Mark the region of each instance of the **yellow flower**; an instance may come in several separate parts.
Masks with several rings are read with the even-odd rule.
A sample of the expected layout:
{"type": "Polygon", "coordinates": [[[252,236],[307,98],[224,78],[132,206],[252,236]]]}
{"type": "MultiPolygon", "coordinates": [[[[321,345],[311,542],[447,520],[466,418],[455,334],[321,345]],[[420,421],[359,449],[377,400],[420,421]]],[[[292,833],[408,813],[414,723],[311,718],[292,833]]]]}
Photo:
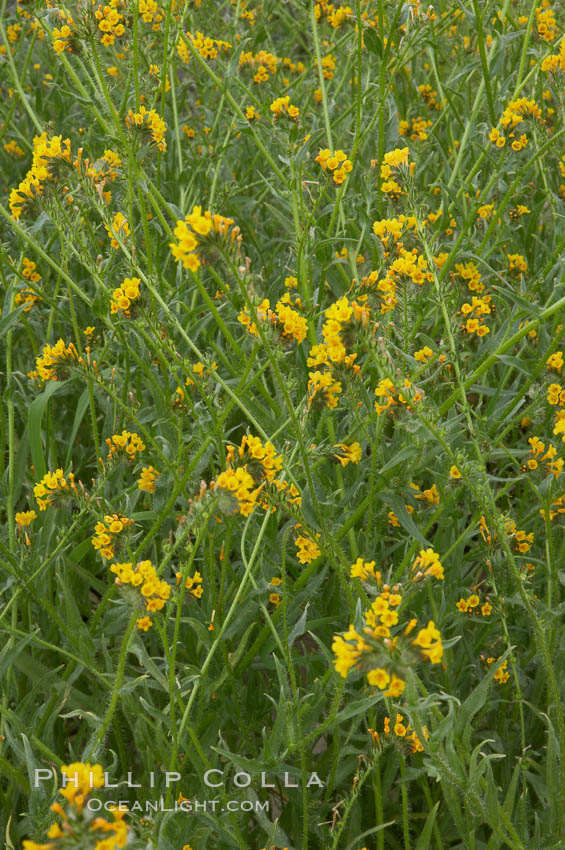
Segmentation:
{"type": "Polygon", "coordinates": [[[153,142],[162,153],[168,148],[164,137],[167,129],[165,122],[154,109],[148,110],[142,105],[138,113],[130,109],[126,118],[126,124],[130,129],[139,128],[140,131],[145,133],[149,141],[153,142]]]}
{"type": "Polygon", "coordinates": [[[334,448],[338,448],[341,450],[341,454],[335,454],[335,456],[343,467],[347,466],[350,462],[354,464],[359,464],[362,453],[360,444],[357,441],[350,444],[342,443],[334,445],[334,448]]]}
{"type": "Polygon", "coordinates": [[[28,527],[37,516],[36,512],[33,510],[29,511],[16,513],[15,518],[16,523],[19,529],[20,528],[28,527]]]}
{"type": "Polygon", "coordinates": [[[391,679],[389,673],[383,668],[377,668],[367,672],[367,680],[370,685],[377,686],[380,690],[384,690],[388,685],[391,679]]]}
{"type": "Polygon", "coordinates": [[[111,227],[105,224],[105,228],[110,238],[110,243],[113,248],[118,249],[120,246],[116,239],[116,235],[123,239],[131,234],[129,223],[122,212],[118,212],[114,215],[111,227]]]}
{"type": "Polygon", "coordinates": [[[155,481],[159,474],[152,466],[142,468],[141,476],[138,480],[138,489],[146,492],[153,493],[155,489],[155,481]]]}
{"type": "Polygon", "coordinates": [[[288,96],[278,98],[273,101],[270,106],[270,110],[273,114],[274,119],[282,117],[288,117],[295,121],[298,119],[300,113],[298,108],[290,104],[290,97],[288,96]]]}
{"type": "Polygon", "coordinates": [[[444,572],[443,567],[439,559],[439,555],[433,549],[429,548],[425,550],[421,550],[418,556],[413,562],[412,570],[415,574],[413,580],[417,580],[418,578],[432,576],[440,580],[444,580],[444,572]]]}
{"type": "Polygon", "coordinates": [[[433,351],[428,346],[424,346],[423,348],[415,352],[414,356],[415,360],[422,363],[426,363],[430,359],[433,357],[433,351]]]}
{"type": "Polygon", "coordinates": [[[60,507],[72,500],[78,498],[78,491],[74,479],[74,475],[72,472],[68,474],[68,481],[65,476],[62,469],[58,467],[53,474],[49,472],[44,475],[41,481],[34,486],[34,495],[38,504],[40,511],[46,510],[48,506],[56,508],[60,507]]]}
{"type": "Polygon", "coordinates": [[[351,162],[347,157],[343,150],[338,150],[333,152],[328,149],[321,149],[315,161],[318,162],[324,171],[328,170],[332,175],[333,180],[336,185],[343,183],[346,178],[347,174],[351,172],[353,166],[351,162]]]}
{"type": "MultiPolygon", "coordinates": [[[[321,554],[321,550],[314,539],[301,535],[296,540],[296,545],[298,548],[297,558],[301,564],[311,563],[313,561],[321,554]]],[[[316,537],[319,538],[321,534],[317,534],[316,537]]]]}
{"type": "Polygon", "coordinates": [[[399,677],[394,673],[392,673],[390,684],[387,691],[385,692],[385,696],[398,697],[402,694],[406,686],[406,682],[399,677]]]}

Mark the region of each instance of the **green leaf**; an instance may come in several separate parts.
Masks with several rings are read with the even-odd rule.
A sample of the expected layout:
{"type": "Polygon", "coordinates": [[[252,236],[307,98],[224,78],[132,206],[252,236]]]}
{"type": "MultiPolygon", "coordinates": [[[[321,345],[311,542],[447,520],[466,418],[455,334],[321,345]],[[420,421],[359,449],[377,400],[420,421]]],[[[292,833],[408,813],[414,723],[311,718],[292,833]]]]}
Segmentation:
{"type": "Polygon", "coordinates": [[[68,448],[65,463],[65,467],[68,467],[71,459],[74,442],[84,416],[89,404],[89,391],[87,387],[79,398],[77,402],[74,420],[72,429],[68,438],[68,448]]]}
{"type": "Polygon", "coordinates": [[[305,625],[306,627],[307,614],[309,603],[307,603],[305,608],[300,618],[293,628],[288,638],[288,645],[290,649],[297,637],[301,636],[306,630],[305,625]]]}
{"type": "Polygon", "coordinates": [[[369,27],[364,30],[363,37],[364,43],[368,50],[382,60],[383,52],[382,41],[373,28],[369,27]]]}
{"type": "Polygon", "coordinates": [[[415,846],[415,850],[429,850],[431,840],[431,836],[437,813],[440,804],[439,800],[432,809],[427,817],[426,822],[415,846]]]}
{"type": "Polygon", "coordinates": [[[27,305],[23,304],[14,309],[6,315],[0,319],[0,338],[16,323],[20,315],[24,310],[27,305]]]}
{"type": "Polygon", "coordinates": [[[65,385],[66,382],[51,381],[44,390],[31,404],[28,411],[27,423],[28,427],[28,436],[34,470],[35,481],[40,481],[46,473],[47,469],[43,451],[43,446],[41,430],[43,415],[51,397],[65,385]]]}

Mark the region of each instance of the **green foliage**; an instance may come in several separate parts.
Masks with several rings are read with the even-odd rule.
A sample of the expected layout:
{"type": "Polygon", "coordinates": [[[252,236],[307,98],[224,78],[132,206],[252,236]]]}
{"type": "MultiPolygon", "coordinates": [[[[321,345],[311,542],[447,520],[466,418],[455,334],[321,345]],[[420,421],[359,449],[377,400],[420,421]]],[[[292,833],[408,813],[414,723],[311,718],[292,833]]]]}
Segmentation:
{"type": "Polygon", "coordinates": [[[187,0],[44,3],[4,1],[0,10],[0,266],[1,305],[0,536],[0,831],[7,849],[123,847],[118,827],[99,834],[88,809],[68,800],[69,834],[56,835],[63,765],[98,763],[120,787],[93,789],[90,800],[127,800],[128,848],[330,850],[561,850],[565,845],[565,756],[563,602],[563,390],[565,157],[563,11],[541,3],[404,3],[358,0],[353,4],[187,0]],[[38,784],[36,770],[58,771],[38,784]]]}

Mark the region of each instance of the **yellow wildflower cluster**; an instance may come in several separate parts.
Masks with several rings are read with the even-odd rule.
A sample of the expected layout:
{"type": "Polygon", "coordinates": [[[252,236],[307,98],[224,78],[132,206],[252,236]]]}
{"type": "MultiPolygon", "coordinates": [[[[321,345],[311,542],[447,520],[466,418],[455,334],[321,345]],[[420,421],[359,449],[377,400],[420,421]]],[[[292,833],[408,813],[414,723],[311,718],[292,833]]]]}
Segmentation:
{"type": "Polygon", "coordinates": [[[443,645],[440,633],[433,621],[429,621],[427,626],[419,630],[415,638],[409,638],[418,621],[411,619],[403,630],[392,637],[391,628],[399,624],[398,611],[392,610],[387,600],[379,596],[363,616],[363,636],[358,633],[352,624],[344,636],[336,635],[331,648],[335,654],[334,665],[336,670],[344,679],[352,668],[357,667],[366,673],[367,683],[384,691],[385,696],[397,697],[402,694],[406,686],[404,669],[411,664],[421,660],[428,660],[433,664],[440,663],[443,657],[443,645]]]}
{"type": "MultiPolygon", "coordinates": [[[[274,484],[279,492],[289,488],[287,482],[277,480],[276,475],[282,468],[283,461],[270,441],[262,442],[258,437],[244,434],[239,447],[228,446],[226,454],[226,470],[219,475],[211,485],[211,489],[216,491],[220,488],[220,509],[225,513],[238,512],[245,516],[249,515],[256,506],[258,497],[266,484],[274,484]]],[[[295,486],[290,486],[289,493],[292,501],[299,497],[295,486]]],[[[270,506],[266,501],[262,506],[266,509],[270,506]]]]}
{"type": "Polygon", "coordinates": [[[265,50],[260,50],[256,55],[250,51],[241,53],[239,59],[239,69],[249,65],[254,72],[253,81],[258,84],[268,81],[271,75],[276,73],[279,61],[275,55],[265,50]]]}
{"type": "Polygon", "coordinates": [[[344,296],[324,311],[326,320],[322,326],[323,343],[312,346],[306,363],[310,367],[334,364],[344,364],[355,369],[354,362],[356,358],[356,354],[347,355],[346,337],[354,336],[358,326],[367,326],[369,315],[369,309],[366,303],[367,297],[362,295],[358,301],[349,302],[348,297],[344,296]]]}
{"type": "Polygon", "coordinates": [[[482,277],[476,266],[473,262],[469,262],[465,263],[459,263],[455,264],[455,272],[451,272],[452,280],[458,277],[464,280],[469,290],[472,292],[482,293],[484,289],[484,285],[482,282],[482,277]]]}
{"type": "Polygon", "coordinates": [[[399,242],[404,228],[413,230],[417,230],[417,221],[415,217],[402,214],[397,217],[389,219],[383,219],[373,222],[372,230],[381,242],[385,250],[385,257],[389,257],[386,251],[389,241],[392,239],[393,244],[399,248],[403,247],[403,243],[399,242]]]}
{"type": "MultiPolygon", "coordinates": [[[[514,546],[515,550],[521,554],[525,554],[529,551],[534,540],[534,532],[528,533],[524,530],[518,530],[515,522],[509,517],[503,517],[504,529],[506,535],[513,538],[514,546]]],[[[482,538],[491,547],[497,538],[496,534],[491,533],[489,529],[484,516],[481,516],[479,522],[479,528],[482,538]]]]}
{"type": "MultiPolygon", "coordinates": [[[[243,310],[238,314],[238,321],[246,328],[247,332],[255,336],[259,336],[257,325],[251,318],[247,306],[245,306],[243,310]]],[[[261,322],[268,318],[272,321],[273,313],[270,309],[270,299],[263,299],[256,308],[256,312],[258,320],[261,322]]]]}
{"type": "Polygon", "coordinates": [[[110,304],[111,315],[122,311],[125,315],[129,315],[129,309],[132,302],[139,298],[141,280],[138,278],[125,278],[120,287],[116,288],[113,292],[110,304]]]}
{"type": "Polygon", "coordinates": [[[338,6],[325,0],[320,0],[314,7],[315,18],[318,23],[323,15],[326,17],[327,22],[335,29],[340,28],[343,23],[347,21],[352,21],[356,18],[352,8],[348,5],[342,6],[338,6]]]}
{"type": "MultiPolygon", "coordinates": [[[[32,308],[33,304],[41,300],[40,296],[32,289],[23,287],[15,294],[14,301],[16,305],[21,305],[25,303],[24,312],[28,312],[32,308]]],[[[41,276],[36,270],[36,263],[24,256],[22,263],[21,273],[23,277],[33,283],[37,283],[41,281],[41,276]]]]}
{"type": "MultiPolygon", "coordinates": [[[[416,732],[411,728],[410,724],[405,723],[403,715],[397,713],[394,725],[391,732],[391,719],[387,716],[384,718],[383,731],[385,738],[390,738],[394,733],[394,736],[409,744],[411,753],[422,752],[424,748],[416,732]]],[[[369,733],[373,741],[377,746],[381,747],[381,741],[379,733],[369,728],[369,733]]],[[[426,740],[430,737],[427,727],[423,726],[423,733],[426,740]]]]}
{"type": "Polygon", "coordinates": [[[513,150],[518,151],[526,147],[528,141],[527,137],[524,133],[517,139],[513,130],[528,118],[538,121],[542,121],[542,114],[534,99],[532,100],[524,97],[510,102],[500,118],[500,123],[507,134],[505,137],[497,128],[493,128],[489,134],[490,141],[498,147],[503,147],[506,143],[507,139],[511,139],[511,146],[513,150]]]}
{"type": "Polygon", "coordinates": [[[546,362],[546,367],[549,369],[554,370],[560,373],[563,367],[564,362],[563,355],[563,351],[556,351],[551,355],[546,362]]]}
{"type": "Polygon", "coordinates": [[[338,403],[339,397],[342,391],[342,385],[340,381],[335,380],[330,371],[322,372],[319,370],[309,372],[308,391],[308,407],[310,407],[315,398],[320,394],[324,395],[326,406],[330,409],[335,409],[338,403]]]}
{"type": "Polygon", "coordinates": [[[430,488],[426,488],[422,491],[418,485],[412,482],[410,485],[411,490],[415,491],[414,495],[415,499],[425,501],[429,504],[435,505],[439,504],[440,496],[436,484],[432,484],[430,488]]]}
{"type": "Polygon", "coordinates": [[[16,532],[18,539],[22,539],[26,546],[30,546],[31,543],[29,535],[26,530],[37,517],[35,510],[30,510],[23,512],[18,512],[15,514],[16,532]]]}
{"type": "Polygon", "coordinates": [[[177,261],[182,261],[184,267],[192,271],[196,271],[203,260],[196,251],[197,247],[205,247],[205,241],[215,238],[232,245],[241,241],[239,227],[234,227],[233,219],[224,217],[218,214],[213,214],[209,211],[202,212],[201,206],[194,206],[192,213],[187,214],[184,220],[178,220],[174,232],[177,242],[169,243],[174,257],[177,261]]]}
{"type": "MultiPolygon", "coordinates": [[[[294,483],[290,483],[282,479],[274,479],[272,483],[273,483],[278,493],[284,493],[286,496],[287,505],[300,507],[302,503],[302,499],[299,491],[294,483]]],[[[274,510],[273,506],[272,510],[274,510]]]]}
{"type": "Polygon", "coordinates": [[[93,14],[98,22],[98,28],[101,34],[100,40],[103,45],[110,46],[114,44],[116,37],[121,37],[125,32],[124,17],[118,10],[119,0],[109,0],[108,5],[99,5],[93,14]]]}
{"type": "Polygon", "coordinates": [[[415,351],[414,355],[414,359],[418,362],[425,364],[431,359],[433,358],[434,354],[433,350],[429,346],[425,346],[421,349],[415,351]]]}
{"type": "Polygon", "coordinates": [[[153,142],[162,153],[168,148],[164,137],[167,129],[165,122],[154,109],[148,110],[142,105],[138,113],[130,109],[125,120],[128,128],[139,128],[145,136],[147,141],[153,142]]]}
{"type": "Polygon", "coordinates": [[[419,554],[414,561],[412,567],[412,576],[411,581],[414,582],[426,578],[433,577],[439,580],[444,580],[444,568],[440,561],[439,556],[433,549],[429,548],[425,550],[420,550],[419,554]]]}
{"type": "Polygon", "coordinates": [[[308,402],[309,408],[318,393],[324,393],[327,408],[333,409],[337,406],[338,398],[342,391],[342,382],[336,379],[331,370],[332,366],[342,366],[352,370],[356,376],[361,372],[355,362],[357,353],[347,354],[346,342],[350,339],[354,339],[357,330],[368,324],[370,309],[367,304],[367,295],[361,295],[358,300],[350,302],[346,295],[331,305],[324,313],[326,320],[322,326],[323,343],[312,346],[307,361],[307,367],[324,366],[328,371],[317,370],[309,372],[308,393],[308,402]]]}
{"type": "Polygon", "coordinates": [[[128,431],[124,429],[121,434],[116,434],[106,440],[109,449],[108,456],[108,461],[115,459],[119,455],[125,455],[130,461],[134,460],[137,453],[145,450],[145,445],[137,433],[128,431]]]}
{"type": "Polygon", "coordinates": [[[151,466],[147,467],[143,467],[141,473],[140,477],[138,480],[138,489],[145,492],[152,493],[155,491],[155,484],[156,480],[159,475],[159,472],[151,466]]]}
{"type": "MultiPolygon", "coordinates": [[[[349,249],[345,246],[340,250],[335,252],[335,257],[339,259],[343,259],[347,260],[350,256],[349,249]]],[[[356,264],[361,264],[365,262],[365,256],[359,252],[355,258],[356,264]]]]}
{"type": "Polygon", "coordinates": [[[73,806],[80,812],[86,799],[93,788],[99,788],[104,786],[104,777],[103,768],[99,765],[92,765],[89,763],[73,763],[61,767],[61,772],[65,779],[65,784],[59,793],[64,797],[67,802],[73,806]]]}
{"type": "MultiPolygon", "coordinates": [[[[187,577],[185,584],[185,588],[188,589],[191,595],[196,598],[201,598],[203,593],[203,588],[202,584],[203,580],[200,572],[196,571],[192,577],[187,577]]],[[[182,572],[176,572],[176,582],[178,586],[181,582],[182,576],[182,572]]]]}
{"type": "Polygon", "coordinates": [[[461,330],[469,334],[475,334],[479,337],[484,336],[490,332],[490,328],[484,322],[484,315],[491,315],[492,309],[490,305],[491,297],[487,295],[480,298],[473,296],[471,303],[465,302],[461,308],[461,312],[466,320],[461,326],[461,330]]]}
{"type": "Polygon", "coordinates": [[[275,121],[279,118],[283,117],[287,117],[297,122],[301,111],[295,106],[290,103],[290,98],[287,94],[287,96],[276,98],[270,105],[270,110],[273,114],[273,117],[275,121]]]}
{"type": "Polygon", "coordinates": [[[366,581],[372,579],[380,585],[381,583],[381,571],[375,571],[375,561],[368,562],[359,556],[355,563],[350,566],[350,574],[352,578],[358,578],[362,581],[366,581]]]}
{"type": "Polygon", "coordinates": [[[352,168],[352,164],[343,150],[337,150],[333,152],[328,148],[320,150],[315,160],[321,166],[324,171],[329,171],[335,184],[340,185],[346,180],[347,174],[351,172],[352,168]]]}
{"type": "Polygon", "coordinates": [[[126,517],[118,513],[119,514],[106,515],[103,521],[98,521],[95,526],[95,532],[91,539],[93,548],[100,552],[101,556],[105,559],[109,559],[113,558],[115,554],[116,536],[127,529],[133,524],[133,520],[126,517]]]}
{"type": "Polygon", "coordinates": [[[410,120],[400,120],[398,126],[399,136],[409,136],[411,141],[425,141],[428,137],[427,131],[432,125],[432,121],[424,119],[420,116],[409,121],[410,120]]]}
{"type": "MultiPolygon", "coordinates": [[[[374,392],[378,399],[383,399],[384,403],[375,402],[375,410],[379,416],[384,412],[388,411],[399,405],[406,407],[407,410],[412,410],[411,404],[419,402],[422,398],[421,392],[417,390],[413,391],[411,399],[407,398],[403,392],[397,388],[390,379],[386,378],[380,381],[374,392]]],[[[408,379],[404,379],[402,386],[404,390],[412,388],[412,384],[408,379]]]]}
{"type": "MultiPolygon", "coordinates": [[[[553,431],[556,437],[561,436],[562,441],[565,443],[565,414],[562,410],[558,410],[553,431]]],[[[565,395],[565,391],[563,391],[564,396],[565,395]]]]}
{"type": "Polygon", "coordinates": [[[61,380],[67,376],[69,366],[79,363],[79,357],[75,345],[71,341],[68,345],[61,338],[52,346],[48,344],[43,348],[41,353],[36,359],[36,371],[31,373],[31,376],[40,378],[42,382],[61,380]]]}
{"type": "Polygon", "coordinates": [[[547,400],[550,405],[562,407],[565,405],[565,389],[559,383],[553,383],[548,386],[547,395],[547,400]]]}
{"type": "Polygon", "coordinates": [[[403,178],[414,173],[414,163],[409,163],[409,149],[406,147],[402,149],[395,149],[385,153],[380,169],[381,185],[381,191],[394,200],[407,193],[397,181],[396,177],[400,178],[400,174],[403,178]]]}
{"type": "MultiPolygon", "coordinates": [[[[245,463],[251,465],[254,474],[256,478],[264,477],[267,481],[271,482],[275,481],[276,473],[282,469],[283,463],[282,457],[276,453],[275,446],[269,441],[262,443],[261,438],[251,435],[244,435],[237,451],[239,459],[245,463]],[[261,469],[256,469],[258,464],[261,469]]],[[[229,445],[227,453],[227,464],[232,465],[235,454],[235,448],[229,445]]]]}
{"type": "Polygon", "coordinates": [[[111,821],[99,816],[93,817],[89,814],[83,817],[83,811],[92,790],[104,786],[104,770],[99,764],[81,763],[73,763],[61,766],[61,772],[64,777],[64,787],[60,789],[59,793],[67,803],[68,811],[57,801],[51,805],[51,810],[61,819],[61,823],[54,821],[47,831],[48,843],[39,843],[29,840],[23,840],[23,850],[57,850],[72,846],[84,846],[84,836],[88,835],[88,847],[94,850],[121,850],[128,841],[128,827],[124,820],[126,812],[111,804],[107,808],[115,820],[111,821]]]}
{"type": "Polygon", "coordinates": [[[457,609],[462,613],[466,613],[470,615],[480,615],[485,617],[490,616],[492,610],[492,606],[488,600],[481,605],[480,598],[477,593],[473,593],[466,598],[461,598],[456,604],[457,609]]]}
{"type": "Polygon", "coordinates": [[[321,59],[321,63],[322,73],[324,78],[328,80],[333,79],[336,66],[336,62],[334,56],[331,55],[333,54],[329,54],[321,59]]]}
{"type": "MultiPolygon", "coordinates": [[[[564,493],[552,501],[549,512],[549,519],[552,520],[557,516],[565,514],[565,493],[564,493]]],[[[546,512],[544,508],[541,508],[539,512],[541,516],[545,519],[546,512]]]]}
{"type": "Polygon", "coordinates": [[[23,512],[19,512],[15,514],[15,520],[19,530],[30,526],[33,520],[37,518],[37,513],[33,510],[23,512]]]}
{"type": "MultiPolygon", "coordinates": [[[[382,241],[384,245],[388,245],[388,240],[392,237],[394,250],[399,253],[387,270],[385,276],[381,279],[379,271],[373,271],[363,278],[363,285],[378,293],[380,300],[380,309],[382,314],[392,310],[398,305],[397,289],[399,284],[404,280],[409,280],[417,286],[421,286],[433,280],[433,274],[429,271],[428,264],[424,256],[418,253],[416,248],[407,251],[398,240],[400,233],[397,228],[397,224],[411,226],[411,220],[402,216],[398,219],[384,220],[374,223],[373,229],[382,241]]],[[[387,251],[384,256],[389,256],[387,251]]]]}
{"type": "MultiPolygon", "coordinates": [[[[507,669],[508,665],[508,661],[506,659],[498,668],[494,675],[494,680],[500,684],[504,684],[509,680],[510,674],[507,669]]],[[[496,659],[492,656],[485,659],[484,656],[481,656],[481,660],[486,661],[487,664],[490,665],[500,660],[501,659],[496,659]]]]}
{"type": "MultiPolygon", "coordinates": [[[[393,527],[400,528],[400,523],[397,516],[391,509],[388,513],[388,521],[393,527]]],[[[414,513],[414,507],[409,504],[405,504],[404,507],[408,514],[414,513]]]]}
{"type": "MultiPolygon", "coordinates": [[[[301,564],[305,564],[310,563],[316,559],[321,553],[317,540],[320,536],[319,532],[313,537],[307,533],[301,533],[296,539],[295,544],[298,550],[296,557],[301,564]]],[[[302,527],[298,525],[297,528],[302,527]]]]}
{"type": "MultiPolygon", "coordinates": [[[[117,576],[116,585],[128,585],[138,589],[144,602],[146,611],[152,613],[162,610],[171,593],[171,587],[166,581],[160,580],[150,560],[143,560],[133,567],[131,562],[113,564],[109,570],[117,576]]],[[[151,618],[146,616],[137,620],[138,628],[146,631],[152,624],[151,618]]]]}
{"type": "Polygon", "coordinates": [[[158,5],[155,0],[139,0],[139,14],[143,21],[148,24],[152,24],[152,29],[157,32],[160,28],[160,23],[165,19],[165,12],[158,5]]]}
{"type": "Polygon", "coordinates": [[[559,72],[565,73],[565,39],[561,39],[560,48],[558,53],[549,55],[543,59],[541,66],[541,70],[545,72],[551,72],[556,74],[559,72]]]}
{"type": "Polygon", "coordinates": [[[246,466],[241,466],[234,469],[229,467],[218,475],[215,481],[210,485],[212,490],[221,490],[230,497],[227,501],[220,499],[220,509],[225,513],[239,512],[244,516],[249,516],[256,506],[258,497],[263,485],[257,486],[254,480],[247,470],[246,466]]]}
{"type": "Polygon", "coordinates": [[[59,468],[53,473],[49,472],[44,475],[40,482],[35,484],[33,492],[39,507],[40,511],[44,511],[48,507],[58,508],[69,502],[69,497],[72,500],[78,497],[78,492],[72,471],[65,477],[63,470],[59,468]]]}
{"type": "Polygon", "coordinates": [[[528,269],[527,263],[524,257],[521,254],[517,253],[515,254],[507,254],[508,268],[510,272],[527,273],[528,269]]]}
{"type": "Polygon", "coordinates": [[[480,220],[487,221],[491,220],[494,215],[496,211],[493,203],[480,206],[477,212],[477,218],[480,220]]]}
{"type": "Polygon", "coordinates": [[[439,663],[443,657],[443,647],[440,633],[433,621],[429,621],[427,627],[420,629],[412,644],[419,648],[423,656],[429,660],[432,664],[439,663]]]}
{"type": "Polygon", "coordinates": [[[61,135],[49,138],[45,132],[33,139],[33,149],[32,164],[19,186],[11,191],[9,198],[9,205],[13,218],[18,219],[30,204],[43,194],[45,182],[56,178],[64,168],[72,168],[70,144],[70,139],[63,140],[61,135]]]}
{"type": "Polygon", "coordinates": [[[106,224],[104,225],[110,239],[110,243],[113,248],[118,249],[120,246],[116,238],[116,237],[120,237],[123,241],[124,237],[130,236],[131,232],[128,220],[121,212],[117,212],[113,218],[111,227],[106,224]]]}
{"type": "MultiPolygon", "coordinates": [[[[208,60],[213,60],[217,58],[219,53],[224,52],[230,49],[232,45],[226,41],[215,39],[205,35],[198,30],[194,36],[190,31],[185,34],[202,58],[208,60]]],[[[176,49],[183,62],[188,62],[190,57],[189,51],[184,41],[180,38],[176,49]]]]}
{"type": "Polygon", "coordinates": [[[335,444],[333,447],[339,449],[339,452],[333,455],[338,459],[342,467],[346,467],[350,463],[355,464],[359,464],[362,454],[361,446],[357,441],[350,444],[344,443],[335,444]]]}
{"type": "Polygon", "coordinates": [[[526,206],[522,204],[518,204],[518,205],[509,211],[509,217],[513,220],[517,220],[522,216],[531,213],[531,210],[526,206]]]}
{"type": "MultiPolygon", "coordinates": [[[[257,316],[260,321],[266,320],[272,324],[278,326],[283,337],[287,339],[295,339],[299,344],[306,338],[308,327],[306,319],[302,316],[291,306],[293,302],[289,292],[286,292],[277,303],[274,312],[270,308],[270,299],[263,299],[256,309],[257,316]]],[[[259,332],[256,324],[251,318],[247,306],[238,314],[238,320],[251,335],[258,336],[259,332]]],[[[300,303],[298,299],[293,303],[300,303]]]]}
{"type": "Polygon", "coordinates": [[[19,145],[15,140],[11,140],[3,144],[3,147],[6,152],[11,155],[20,158],[25,156],[25,152],[19,145]]]}
{"type": "Polygon", "coordinates": [[[541,463],[545,463],[547,472],[551,474],[556,478],[560,475],[563,470],[564,462],[563,458],[556,458],[557,450],[551,443],[546,451],[546,444],[540,440],[536,435],[528,440],[531,447],[530,452],[531,456],[522,467],[522,471],[532,471],[538,469],[541,463]]]}
{"type": "Polygon", "coordinates": [[[14,44],[18,40],[22,27],[18,24],[12,24],[7,27],[7,37],[10,44],[14,44]]]}
{"type": "Polygon", "coordinates": [[[306,319],[302,316],[293,308],[290,293],[286,292],[276,304],[275,312],[276,322],[281,327],[281,331],[284,338],[293,339],[300,343],[306,338],[308,327],[306,319]]]}
{"type": "Polygon", "coordinates": [[[89,159],[82,159],[82,148],[79,148],[74,165],[78,168],[82,168],[85,175],[91,179],[96,187],[100,186],[101,191],[103,184],[109,180],[114,180],[118,175],[122,162],[120,156],[115,152],[110,149],[105,150],[103,156],[98,159],[95,163],[91,164],[89,159]]]}
{"type": "Polygon", "coordinates": [[[441,106],[437,98],[438,98],[437,91],[434,90],[430,84],[422,84],[418,86],[418,90],[427,105],[430,109],[439,110],[441,109],[441,106]]]}
{"type": "Polygon", "coordinates": [[[549,0],[542,0],[541,5],[536,10],[536,25],[538,37],[545,42],[552,43],[555,39],[557,35],[557,28],[555,16],[550,4],[549,0]]]}
{"type": "Polygon", "coordinates": [[[37,267],[35,262],[26,257],[24,257],[22,261],[22,267],[21,272],[24,277],[31,282],[34,283],[41,281],[41,276],[36,270],[37,267]]]}
{"type": "Polygon", "coordinates": [[[76,33],[76,28],[72,16],[64,15],[59,9],[59,16],[61,19],[61,28],[54,27],[52,31],[53,48],[58,55],[64,52],[77,52],[76,33]]]}

